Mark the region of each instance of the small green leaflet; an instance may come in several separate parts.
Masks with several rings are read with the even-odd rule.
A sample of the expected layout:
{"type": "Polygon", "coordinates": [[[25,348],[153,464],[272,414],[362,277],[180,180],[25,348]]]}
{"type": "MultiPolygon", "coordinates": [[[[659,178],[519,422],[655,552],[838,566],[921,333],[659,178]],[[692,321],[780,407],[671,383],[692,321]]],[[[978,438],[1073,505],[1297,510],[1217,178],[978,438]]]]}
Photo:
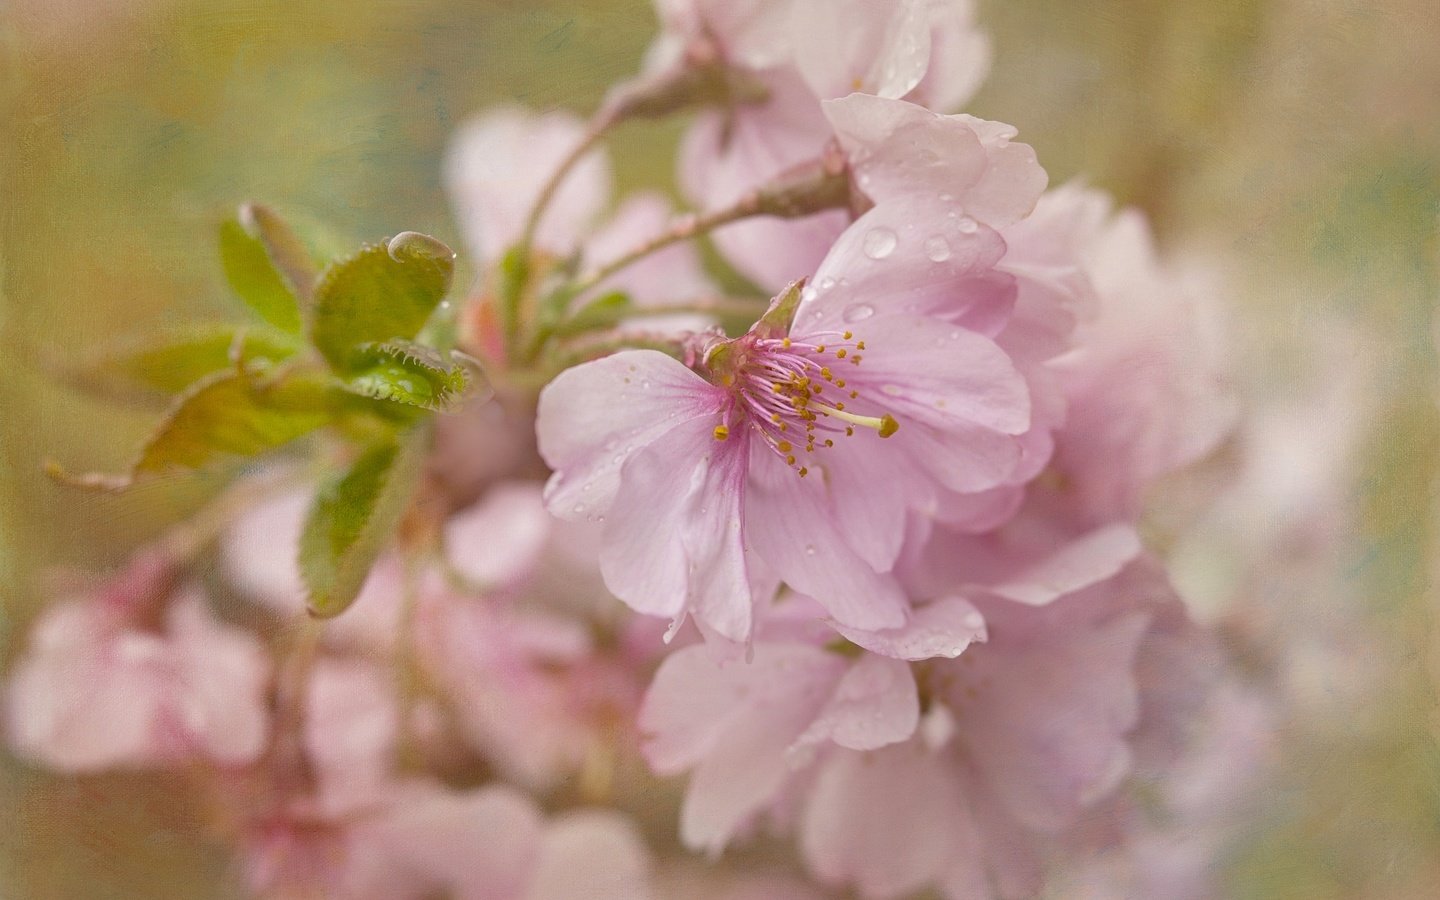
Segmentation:
{"type": "Polygon", "coordinates": [[[394,442],[384,443],[366,450],[346,472],[326,484],[319,492],[307,518],[299,545],[299,567],[308,591],[308,608],[314,616],[326,618],[341,614],[351,605],[363,586],[373,564],[402,521],[422,470],[429,441],[429,428],[420,425],[394,442]]]}
{"type": "Polygon", "coordinates": [[[310,325],[311,341],[339,375],[346,376],[358,375],[372,363],[360,349],[367,345],[415,338],[449,289],[454,267],[454,253],[438,240],[413,232],[401,233],[383,245],[369,245],[350,257],[333,263],[324,271],[315,290],[310,325]]]}
{"type": "Polygon", "coordinates": [[[232,460],[253,457],[279,447],[327,424],[331,418],[330,379],[313,373],[301,373],[271,381],[233,370],[208,375],[180,396],[144,446],[137,460],[126,475],[89,474],[74,477],[52,462],[46,469],[56,479],[78,486],[104,490],[122,490],[141,477],[198,469],[232,460]]]}
{"type": "Polygon", "coordinates": [[[443,354],[427,346],[408,341],[396,340],[390,342],[363,345],[356,350],[357,358],[369,366],[347,380],[347,389],[362,396],[434,410],[448,409],[485,381],[476,363],[463,359],[457,361],[452,354],[443,354]]]}

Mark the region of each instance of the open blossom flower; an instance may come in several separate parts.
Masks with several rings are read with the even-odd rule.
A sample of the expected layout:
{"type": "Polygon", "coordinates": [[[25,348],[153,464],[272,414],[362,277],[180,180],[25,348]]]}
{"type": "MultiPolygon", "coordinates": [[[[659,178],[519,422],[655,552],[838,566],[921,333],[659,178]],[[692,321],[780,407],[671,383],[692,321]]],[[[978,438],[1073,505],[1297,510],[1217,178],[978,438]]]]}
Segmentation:
{"type": "MultiPolygon", "coordinates": [[[[959,107],[982,78],[989,59],[984,39],[973,29],[968,2],[841,3],[805,1],[790,4],[788,33],[803,37],[794,42],[788,65],[770,65],[749,73],[766,89],[766,99],[699,117],[686,136],[681,155],[681,181],[693,202],[705,209],[726,208],[771,179],[820,157],[838,137],[847,157],[854,148],[843,143],[844,126],[821,103],[850,95],[909,106],[949,112],[959,107]]],[[[832,210],[797,220],[755,218],[720,229],[714,238],[728,259],[756,283],[773,291],[813,267],[851,217],[846,211],[832,210]]],[[[724,31],[715,40],[724,45],[724,31]]]]}
{"type": "Polygon", "coordinates": [[[47,611],[32,633],[26,650],[11,675],[6,696],[6,723],[9,740],[18,752],[52,767],[73,772],[172,764],[199,759],[224,766],[251,762],[263,749],[267,732],[265,708],[271,665],[257,638],[216,621],[200,596],[186,589],[176,596],[145,596],[148,591],[161,589],[155,573],[149,560],[141,556],[133,569],[94,596],[64,602],[47,611]],[[157,615],[148,608],[158,602],[168,607],[157,615]]]}
{"type": "Polygon", "coordinates": [[[680,621],[689,613],[723,637],[742,641],[749,635],[752,600],[776,577],[822,602],[835,621],[857,628],[897,628],[909,618],[904,595],[886,574],[899,554],[907,511],[933,505],[938,490],[981,491],[1003,482],[1019,461],[1018,435],[1029,426],[1028,392],[1006,355],[980,331],[1003,319],[988,294],[970,298],[953,294],[989,261],[969,254],[926,254],[926,242],[946,223],[904,222],[906,206],[879,206],[845,233],[817,272],[812,293],[791,287],[747,335],[702,341],[694,369],[657,351],[625,351],[565,372],[543,390],[537,427],[541,453],[556,472],[547,488],[547,504],[558,516],[605,521],[601,568],[613,593],[639,611],[680,621]]]}
{"type": "MultiPolygon", "coordinates": [[[[932,659],[912,666],[866,653],[855,659],[825,650],[816,634],[763,624],[754,645],[754,663],[718,659],[703,647],[684,648],[662,664],[642,714],[647,756],[658,772],[693,770],[682,815],[682,836],[691,846],[718,849],[766,816],[797,831],[805,861],[824,883],[853,886],[864,897],[896,898],[932,885],[948,897],[1029,896],[1035,892],[1047,848],[1115,794],[1120,782],[1133,768],[1146,695],[1155,688],[1143,662],[1156,614],[1173,601],[1143,562],[1114,577],[1065,579],[1064,594],[1043,607],[985,595],[974,601],[986,621],[982,639],[955,659],[932,659]],[[917,681],[925,686],[925,708],[917,701],[917,681]]],[[[1038,593],[1055,584],[1054,567],[1032,587],[1038,593]]]]}

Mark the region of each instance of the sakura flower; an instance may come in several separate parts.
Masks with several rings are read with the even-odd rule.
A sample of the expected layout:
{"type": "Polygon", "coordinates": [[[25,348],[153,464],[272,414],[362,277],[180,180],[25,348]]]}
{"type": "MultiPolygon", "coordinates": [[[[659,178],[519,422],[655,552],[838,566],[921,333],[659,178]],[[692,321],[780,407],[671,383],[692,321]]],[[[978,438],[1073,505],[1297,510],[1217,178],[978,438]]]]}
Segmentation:
{"type": "MultiPolygon", "coordinates": [[[[681,180],[693,202],[705,209],[725,208],[779,175],[819,160],[838,136],[842,139],[841,154],[853,160],[855,147],[843,144],[844,125],[821,107],[847,95],[922,110],[916,103],[939,102],[935,108],[948,113],[959,106],[981,78],[988,59],[984,39],[972,28],[969,3],[914,0],[892,4],[798,0],[790,5],[790,33],[805,36],[793,44],[793,65],[771,66],[751,75],[765,87],[766,99],[698,117],[682,147],[681,180]]],[[[796,220],[755,218],[720,229],[714,238],[732,264],[761,286],[774,291],[813,267],[850,217],[845,210],[832,210],[796,220]]],[[[916,185],[914,190],[957,191],[964,185],[916,185]]],[[[867,193],[863,178],[853,206],[863,210],[867,193]]],[[[963,146],[953,151],[963,159],[963,146]]]]}
{"type": "Polygon", "coordinates": [[[641,714],[648,760],[661,774],[693,769],[682,814],[682,838],[692,847],[718,850],[767,815],[797,830],[806,863],[822,883],[853,886],[864,897],[897,897],[931,886],[954,898],[1032,894],[1051,844],[1109,799],[1134,765],[1133,734],[1142,721],[1143,695],[1149,688],[1140,660],[1151,634],[1151,611],[1162,607],[1167,598],[1137,599],[1132,576],[1091,581],[1075,576],[1062,596],[1043,607],[979,596],[972,607],[986,619],[975,643],[954,659],[932,659],[912,665],[863,653],[856,660],[831,652],[794,628],[757,632],[752,663],[719,660],[702,646],[677,651],[662,665],[641,714]],[[917,700],[917,679],[926,698],[923,714],[917,700]]]}
{"type": "Polygon", "coordinates": [[[1109,219],[1084,249],[1085,268],[1098,301],[1092,315],[1081,319],[1075,337],[1075,349],[1052,364],[1063,386],[1069,413],[1055,461],[1092,523],[1137,517],[1142,490],[1154,480],[1195,461],[1213,449],[1235,420],[1234,397],[1225,383],[1222,335],[1211,297],[1160,265],[1146,221],[1138,211],[1128,209],[1109,219]]]}
{"type": "Polygon", "coordinates": [[[226,766],[248,763],[262,752],[267,734],[265,706],[271,665],[258,639],[216,621],[198,595],[188,590],[175,597],[146,597],[134,591],[155,579],[122,576],[112,590],[55,605],[40,618],[6,688],[6,727],[16,751],[56,769],[74,772],[178,763],[198,759],[226,766]],[[159,613],[146,608],[158,601],[169,606],[159,613]]]}
{"type": "Polygon", "coordinates": [[[898,556],[907,511],[933,504],[937,488],[979,492],[1003,482],[1019,461],[1017,436],[1029,426],[1029,404],[1024,382],[992,340],[960,324],[990,325],[998,317],[984,296],[967,307],[950,297],[944,301],[952,322],[925,317],[953,283],[974,277],[975,257],[929,258],[923,231],[901,227],[904,206],[883,205],[848,229],[814,277],[821,289],[806,295],[793,286],[747,334],[733,340],[706,339],[693,369],[657,351],[626,351],[564,372],[542,392],[537,428],[541,453],[556,472],[547,487],[547,505],[558,516],[605,521],[601,567],[612,593],[642,613],[680,619],[693,612],[702,625],[727,638],[742,640],[749,634],[751,601],[772,576],[821,601],[836,621],[855,628],[892,628],[907,622],[906,598],[886,575],[898,556]],[[875,253],[875,235],[885,242],[884,253],[875,253]]]}

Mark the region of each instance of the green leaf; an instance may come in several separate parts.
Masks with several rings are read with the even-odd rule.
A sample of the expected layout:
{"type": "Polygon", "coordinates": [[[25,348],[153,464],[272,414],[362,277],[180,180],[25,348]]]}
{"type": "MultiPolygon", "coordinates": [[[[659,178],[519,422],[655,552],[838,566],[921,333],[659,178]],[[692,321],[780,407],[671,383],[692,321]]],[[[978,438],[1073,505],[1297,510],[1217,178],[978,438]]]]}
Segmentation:
{"type": "Polygon", "coordinates": [[[363,345],[415,338],[448,290],[454,270],[454,253],[434,238],[406,231],[382,245],[367,246],[355,255],[332,264],[321,277],[314,294],[310,339],[338,374],[357,375],[368,365],[360,349],[363,345]]]}
{"type": "Polygon", "coordinates": [[[152,394],[174,395],[208,374],[234,367],[238,363],[262,367],[281,361],[297,353],[301,345],[293,337],[269,328],[211,324],[173,331],[84,354],[78,362],[61,362],[58,366],[65,378],[88,391],[107,397],[152,394]]]}
{"type": "Polygon", "coordinates": [[[128,474],[118,476],[98,474],[74,476],[52,463],[46,467],[51,476],[75,486],[106,490],[123,490],[142,477],[197,469],[240,458],[253,457],[279,447],[327,424],[331,416],[330,380],[308,372],[269,382],[256,379],[253,375],[231,370],[209,375],[177,398],[169,413],[152,434],[128,474]]]}
{"type": "Polygon", "coordinates": [[[299,333],[301,329],[301,316],[297,295],[272,260],[264,240],[251,234],[238,220],[228,220],[221,224],[219,239],[221,258],[227,280],[238,296],[265,321],[286,332],[299,333]]]}
{"type": "Polygon", "coordinates": [[[247,232],[262,243],[273,266],[279,272],[294,295],[306,304],[312,296],[318,272],[310,251],[284,219],[267,206],[252,202],[241,205],[238,219],[247,232]]]}
{"type": "Polygon", "coordinates": [[[382,444],[365,452],[344,474],[322,487],[305,522],[299,545],[299,567],[309,593],[308,606],[312,615],[329,618],[344,612],[357,597],[374,562],[400,524],[422,471],[429,437],[427,428],[416,428],[399,442],[382,444]]]}
{"type": "Polygon", "coordinates": [[[412,342],[396,340],[384,343],[363,345],[357,349],[358,358],[368,361],[368,367],[346,380],[347,389],[362,396],[434,410],[446,409],[468,394],[483,378],[477,365],[460,362],[429,347],[412,342]]]}

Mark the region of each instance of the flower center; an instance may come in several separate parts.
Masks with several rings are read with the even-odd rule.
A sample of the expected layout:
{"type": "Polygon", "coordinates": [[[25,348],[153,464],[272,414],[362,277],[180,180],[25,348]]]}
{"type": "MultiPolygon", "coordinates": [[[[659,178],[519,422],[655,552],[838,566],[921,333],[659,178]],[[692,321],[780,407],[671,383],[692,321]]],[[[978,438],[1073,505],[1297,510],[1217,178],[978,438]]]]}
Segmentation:
{"type": "Polygon", "coordinates": [[[726,440],[737,417],[742,417],[801,478],[809,473],[802,455],[835,446],[835,439],[854,436],[856,427],[872,428],[884,439],[898,431],[899,424],[887,411],[877,415],[861,415],[846,405],[862,399],[859,391],[846,385],[844,364],[861,366],[866,343],[848,331],[811,334],[805,341],[750,335],[738,340],[733,364],[721,374],[721,382],[732,391],[724,422],[715,429],[716,440],[726,440]]]}

